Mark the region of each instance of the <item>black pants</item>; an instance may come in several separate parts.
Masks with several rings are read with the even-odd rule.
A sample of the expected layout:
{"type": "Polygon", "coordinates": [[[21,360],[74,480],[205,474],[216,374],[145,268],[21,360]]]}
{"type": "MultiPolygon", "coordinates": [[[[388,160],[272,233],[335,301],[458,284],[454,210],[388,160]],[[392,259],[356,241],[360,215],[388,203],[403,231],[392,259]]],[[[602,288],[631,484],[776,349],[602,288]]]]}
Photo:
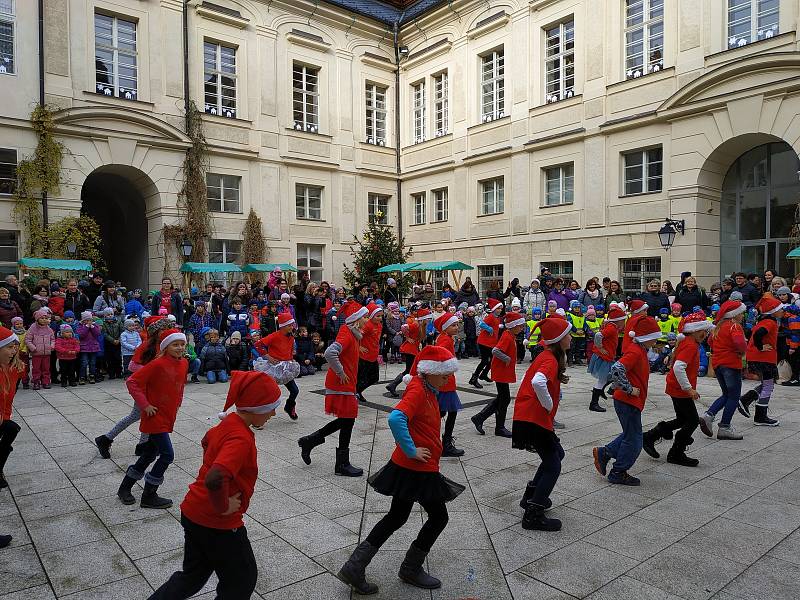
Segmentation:
{"type": "Polygon", "coordinates": [[[390,385],[395,387],[401,383],[405,375],[410,373],[415,357],[415,355],[404,353],[402,355],[405,362],[405,368],[403,372],[397,375],[390,385]]]}
{"type": "Polygon", "coordinates": [[[339,431],[339,448],[344,449],[349,448],[351,438],[352,430],[354,426],[355,418],[336,418],[317,431],[318,434],[326,437],[338,431],[339,431]]]}
{"type": "Polygon", "coordinates": [[[121,350],[120,346],[111,343],[107,341],[104,350],[104,360],[107,374],[111,377],[121,377],[122,373],[122,369],[121,350]]]}
{"type": "Polygon", "coordinates": [[[359,359],[356,391],[359,395],[365,390],[379,381],[379,366],[377,361],[368,361],[363,359],[359,359]]]}
{"type": "Polygon", "coordinates": [[[245,526],[232,530],[220,530],[208,528],[194,523],[182,515],[181,520],[185,536],[184,558],[182,571],[175,572],[162,586],[151,595],[149,600],[181,600],[191,597],[204,587],[212,573],[216,572],[219,582],[216,589],[217,597],[224,600],[250,600],[256,585],[258,569],[245,526]]]}
{"type": "Polygon", "coordinates": [[[676,418],[666,422],[664,426],[671,431],[676,431],[672,448],[678,452],[685,452],[686,448],[692,443],[692,434],[697,428],[699,424],[699,418],[695,402],[690,398],[680,398],[672,397],[676,418]]]}
{"type": "Polygon", "coordinates": [[[478,345],[481,359],[472,376],[473,379],[487,376],[491,367],[492,353],[492,348],[481,344],[478,345]]]}
{"type": "Polygon", "coordinates": [[[479,356],[479,351],[476,337],[468,336],[465,341],[465,349],[468,357],[475,357],[479,356]]]}
{"type": "Polygon", "coordinates": [[[800,349],[797,349],[796,351],[788,355],[788,361],[791,367],[792,371],[791,380],[800,380],[800,349]]]}
{"type": "Polygon", "coordinates": [[[69,360],[59,359],[61,381],[69,383],[77,383],[78,375],[79,358],[69,360]]]}
{"type": "Polygon", "coordinates": [[[497,396],[484,407],[475,417],[483,422],[495,413],[496,420],[495,429],[499,429],[505,426],[508,407],[511,400],[509,383],[495,382],[497,390],[497,396]]]}
{"type": "Polygon", "coordinates": [[[570,354],[571,363],[574,364],[581,363],[585,359],[586,349],[586,337],[573,336],[571,341],[570,354]]]}
{"type": "Polygon", "coordinates": [[[533,478],[528,484],[536,486],[536,490],[532,500],[533,504],[544,505],[545,500],[550,496],[561,473],[561,463],[565,455],[564,451],[557,436],[553,432],[541,427],[536,426],[537,433],[534,440],[534,449],[542,460],[533,478]]]}
{"type": "Polygon", "coordinates": [[[12,445],[21,429],[19,425],[12,420],[5,420],[0,425],[0,473],[2,473],[6,462],[10,454],[13,449],[12,445]]]}
{"type": "Polygon", "coordinates": [[[444,437],[451,437],[453,432],[457,416],[457,411],[451,411],[449,412],[440,412],[441,419],[446,417],[445,424],[444,433],[444,437]]]}
{"type": "Polygon", "coordinates": [[[50,357],[50,366],[51,382],[55,383],[58,382],[60,372],[57,367],[57,358],[55,352],[51,352],[50,357]]]}
{"type": "MultiPolygon", "coordinates": [[[[390,510],[372,529],[365,540],[378,549],[389,539],[393,533],[399,529],[408,521],[414,502],[400,499],[393,497],[390,510]]],[[[422,505],[428,516],[413,544],[422,551],[429,552],[433,545],[447,525],[449,519],[447,509],[444,502],[432,504],[426,503],[422,505]]]]}

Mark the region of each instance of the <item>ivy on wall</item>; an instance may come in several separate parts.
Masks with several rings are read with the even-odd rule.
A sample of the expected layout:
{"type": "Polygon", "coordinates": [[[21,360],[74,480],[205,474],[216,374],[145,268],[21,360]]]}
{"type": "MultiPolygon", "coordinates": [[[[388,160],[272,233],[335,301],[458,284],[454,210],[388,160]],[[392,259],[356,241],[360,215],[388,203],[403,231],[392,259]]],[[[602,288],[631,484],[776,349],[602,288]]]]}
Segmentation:
{"type": "Polygon", "coordinates": [[[241,251],[241,260],[242,264],[260,264],[265,263],[268,255],[268,250],[263,233],[261,220],[252,208],[251,208],[243,228],[243,239],[241,251]]]}

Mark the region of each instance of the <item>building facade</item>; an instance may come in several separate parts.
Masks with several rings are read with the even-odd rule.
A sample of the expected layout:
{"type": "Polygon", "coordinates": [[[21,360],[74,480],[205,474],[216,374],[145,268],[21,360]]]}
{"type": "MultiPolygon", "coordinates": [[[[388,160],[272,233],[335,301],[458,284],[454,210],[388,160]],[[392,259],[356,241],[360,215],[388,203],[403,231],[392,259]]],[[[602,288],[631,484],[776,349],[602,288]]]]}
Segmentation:
{"type": "MultiPolygon", "coordinates": [[[[795,269],[785,259],[800,192],[800,54],[796,35],[800,8],[799,0],[424,0],[396,5],[362,1],[192,0],[185,6],[181,0],[46,0],[44,36],[45,98],[56,111],[57,137],[66,145],[61,190],[49,203],[51,220],[85,211],[101,222],[112,275],[132,284],[151,285],[177,264],[176,249],[164,246],[163,226],[177,221],[185,148],[184,113],[187,94],[204,112],[204,132],[209,143],[208,196],[215,231],[209,241],[210,261],[236,262],[243,223],[251,206],[261,216],[272,262],[289,262],[311,271],[312,279],[341,282],[342,264],[349,262],[347,243],[374,217],[400,229],[418,261],[458,259],[477,267],[471,276],[484,289],[492,280],[529,279],[542,267],[583,280],[608,274],[633,291],[651,276],[675,279],[681,271],[693,271],[706,286],[732,270],[795,269]],[[686,228],[666,253],[656,233],[666,218],[685,220],[686,228]],[[183,43],[185,9],[187,46],[183,43]]],[[[31,153],[36,142],[27,119],[39,95],[37,3],[0,0],[0,147],[0,249],[6,244],[7,269],[21,237],[10,213],[14,162],[31,153]]]]}

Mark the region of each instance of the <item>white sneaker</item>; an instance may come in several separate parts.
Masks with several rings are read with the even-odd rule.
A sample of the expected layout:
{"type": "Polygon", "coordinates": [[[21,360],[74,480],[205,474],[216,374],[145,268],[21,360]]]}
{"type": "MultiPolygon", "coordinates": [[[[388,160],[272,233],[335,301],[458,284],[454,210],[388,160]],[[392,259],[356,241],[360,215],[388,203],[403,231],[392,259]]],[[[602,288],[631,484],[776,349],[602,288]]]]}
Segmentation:
{"type": "Polygon", "coordinates": [[[706,412],[700,416],[699,426],[701,430],[705,435],[709,437],[713,437],[713,424],[715,420],[715,415],[712,415],[706,412]]]}
{"type": "Polygon", "coordinates": [[[718,428],[717,439],[722,440],[743,440],[743,435],[737,432],[732,425],[725,426],[721,425],[718,428]]]}

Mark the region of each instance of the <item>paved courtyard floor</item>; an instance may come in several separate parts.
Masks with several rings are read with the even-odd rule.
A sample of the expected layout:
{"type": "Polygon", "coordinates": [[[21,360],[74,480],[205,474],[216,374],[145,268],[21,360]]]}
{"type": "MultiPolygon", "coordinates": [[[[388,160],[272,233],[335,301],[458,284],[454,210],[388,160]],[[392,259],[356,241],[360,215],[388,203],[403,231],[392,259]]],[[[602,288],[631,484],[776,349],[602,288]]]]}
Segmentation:
{"type": "MultiPolygon", "coordinates": [[[[643,480],[640,488],[611,487],[592,467],[591,446],[608,441],[620,430],[613,409],[603,415],[587,412],[591,381],[583,369],[572,369],[558,418],[567,428],[559,433],[566,455],[550,514],[564,521],[561,533],[522,530],[519,499],[539,460],[533,454],[512,450],[508,440],[476,434],[469,420],[489,396],[466,392],[456,429],[457,444],[467,451],[463,459],[442,459],[442,472],[468,488],[449,508],[451,521],[429,556],[429,570],[444,581],[440,591],[421,591],[401,583],[396,575],[403,554],[424,519],[420,510],[378,553],[367,576],[382,587],[378,598],[407,599],[556,600],[572,598],[613,599],[798,599],[800,579],[800,389],[777,386],[770,412],[782,421],[779,428],[754,428],[737,415],[734,422],[746,438],[741,442],[709,440],[698,431],[690,453],[701,461],[698,468],[677,467],[642,455],[632,472],[643,480]]],[[[160,491],[176,501],[173,510],[157,511],[123,506],[114,496],[139,434],[135,427],[119,436],[112,449],[113,460],[102,460],[91,441],[129,411],[132,401],[120,380],[86,387],[19,392],[15,404],[15,419],[23,426],[5,470],[11,488],[0,491],[0,533],[13,533],[12,546],[0,551],[0,598],[17,600],[80,599],[143,599],[181,565],[183,539],[178,506],[201,461],[200,441],[222,407],[228,385],[188,384],[173,436],[176,458],[160,491]]],[[[389,506],[389,500],[367,488],[366,478],[352,479],[333,476],[335,439],[316,449],[311,467],[302,464],[296,440],[324,423],[322,373],[300,379],[299,421],[291,422],[283,412],[256,435],[261,475],[246,521],[259,567],[257,597],[269,600],[336,600],[350,598],[350,591],[332,575],[389,506]]],[[[351,462],[373,473],[386,462],[394,445],[385,418],[392,403],[380,385],[367,391],[370,407],[362,409],[354,431],[351,462]]],[[[663,394],[663,375],[651,376],[653,395],[643,415],[649,425],[670,415],[671,403],[663,394]]],[[[699,386],[704,406],[719,392],[715,380],[705,378],[699,386]]],[[[214,599],[214,578],[198,597],[214,599]]],[[[382,380],[401,369],[393,365],[381,369],[382,380]]],[[[475,363],[462,360],[461,382],[475,363]]]]}

